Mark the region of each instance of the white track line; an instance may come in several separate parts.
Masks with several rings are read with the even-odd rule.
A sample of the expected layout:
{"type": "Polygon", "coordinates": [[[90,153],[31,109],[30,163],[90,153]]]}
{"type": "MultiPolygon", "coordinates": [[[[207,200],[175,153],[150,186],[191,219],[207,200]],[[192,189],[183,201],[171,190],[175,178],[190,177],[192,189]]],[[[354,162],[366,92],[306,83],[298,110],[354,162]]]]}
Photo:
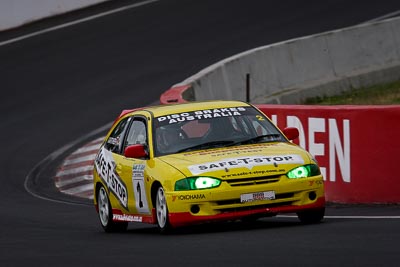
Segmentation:
{"type": "Polygon", "coordinates": [[[336,219],[400,219],[400,216],[354,216],[348,215],[350,216],[325,216],[325,218],[336,219]]]}
{"type": "MultiPolygon", "coordinates": [[[[350,215],[346,216],[324,216],[325,219],[400,219],[400,216],[357,216],[350,215]]],[[[277,215],[277,217],[286,218],[297,218],[297,215],[277,215]]]]}
{"type": "MultiPolygon", "coordinates": [[[[41,175],[42,167],[45,166],[47,161],[53,161],[58,158],[64,153],[81,142],[99,134],[110,128],[113,122],[111,122],[99,128],[94,130],[70,143],[67,144],[53,152],[36,164],[30,171],[26,177],[24,183],[24,187],[27,192],[33,196],[39,199],[45,200],[57,203],[62,203],[72,205],[83,205],[87,206],[87,204],[74,202],[63,200],[50,198],[39,194],[34,191],[30,189],[29,181],[41,175]]],[[[92,168],[93,170],[93,165],[92,168]]]]}
{"type": "Polygon", "coordinates": [[[148,0],[146,1],[145,1],[126,6],[105,12],[101,13],[81,19],[67,23],[52,27],[25,35],[5,41],[1,42],[0,41],[0,46],[6,45],[12,43],[13,43],[26,39],[46,33],[71,26],[84,22],[96,19],[105,16],[123,11],[135,8],[156,2],[161,1],[159,0],[148,0]]]}

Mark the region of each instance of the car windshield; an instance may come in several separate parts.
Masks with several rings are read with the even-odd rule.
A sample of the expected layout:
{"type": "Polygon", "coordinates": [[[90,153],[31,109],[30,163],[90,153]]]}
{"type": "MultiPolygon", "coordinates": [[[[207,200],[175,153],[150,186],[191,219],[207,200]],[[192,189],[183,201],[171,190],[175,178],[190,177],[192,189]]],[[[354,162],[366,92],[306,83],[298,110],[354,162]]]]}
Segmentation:
{"type": "Polygon", "coordinates": [[[155,118],[153,127],[154,131],[154,138],[155,156],[160,156],[169,154],[220,147],[257,143],[274,142],[286,142],[287,140],[271,122],[264,115],[254,108],[249,105],[244,107],[236,107],[215,109],[199,110],[194,111],[168,115],[155,118]]]}

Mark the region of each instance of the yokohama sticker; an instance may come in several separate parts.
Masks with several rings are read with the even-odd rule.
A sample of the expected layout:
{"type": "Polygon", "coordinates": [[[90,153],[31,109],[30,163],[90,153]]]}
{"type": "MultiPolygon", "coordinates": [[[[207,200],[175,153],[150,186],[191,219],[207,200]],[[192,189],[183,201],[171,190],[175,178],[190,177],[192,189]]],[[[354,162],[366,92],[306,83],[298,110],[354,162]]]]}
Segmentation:
{"type": "Polygon", "coordinates": [[[188,167],[192,174],[196,175],[207,172],[214,171],[223,170],[226,168],[239,168],[243,167],[250,170],[255,166],[271,165],[278,164],[304,164],[304,161],[300,155],[275,155],[270,156],[257,156],[243,157],[231,158],[219,161],[209,162],[200,164],[192,165],[188,167]]]}
{"type": "Polygon", "coordinates": [[[98,173],[101,178],[107,185],[109,189],[117,198],[122,206],[126,209],[128,209],[127,204],[128,195],[126,186],[118,175],[115,170],[115,163],[112,156],[111,152],[103,148],[102,147],[100,151],[96,157],[95,162],[96,169],[98,173]]]}
{"type": "Polygon", "coordinates": [[[184,201],[184,200],[188,201],[189,199],[189,201],[194,200],[199,200],[204,199],[207,197],[203,194],[198,194],[194,195],[183,195],[173,196],[172,201],[174,202],[176,200],[184,201]]]}

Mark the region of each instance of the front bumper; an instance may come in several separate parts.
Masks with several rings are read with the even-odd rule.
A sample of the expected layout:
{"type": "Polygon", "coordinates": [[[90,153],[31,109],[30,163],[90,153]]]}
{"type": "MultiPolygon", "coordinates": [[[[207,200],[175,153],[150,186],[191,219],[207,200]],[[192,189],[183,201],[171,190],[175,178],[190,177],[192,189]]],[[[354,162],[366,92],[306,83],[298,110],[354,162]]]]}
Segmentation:
{"type": "Polygon", "coordinates": [[[215,215],[203,216],[194,216],[191,212],[171,213],[169,215],[169,220],[172,227],[177,227],[194,224],[210,222],[225,221],[235,220],[254,215],[259,215],[260,217],[264,217],[273,216],[279,213],[291,213],[298,212],[306,210],[319,209],[325,207],[325,198],[320,196],[314,203],[300,206],[296,206],[292,205],[291,206],[263,207],[255,207],[254,209],[238,211],[234,211],[221,213],[215,215]]]}
{"type": "Polygon", "coordinates": [[[275,183],[260,185],[255,185],[233,188],[226,184],[222,185],[218,188],[205,190],[169,192],[166,194],[169,211],[169,218],[170,224],[174,227],[206,222],[234,220],[253,215],[264,217],[276,215],[278,213],[288,213],[297,212],[310,209],[319,209],[325,206],[324,188],[323,184],[322,176],[294,180],[288,179],[275,183]],[[251,193],[264,192],[266,191],[274,191],[276,198],[242,203],[239,197],[245,193],[251,193]]]}

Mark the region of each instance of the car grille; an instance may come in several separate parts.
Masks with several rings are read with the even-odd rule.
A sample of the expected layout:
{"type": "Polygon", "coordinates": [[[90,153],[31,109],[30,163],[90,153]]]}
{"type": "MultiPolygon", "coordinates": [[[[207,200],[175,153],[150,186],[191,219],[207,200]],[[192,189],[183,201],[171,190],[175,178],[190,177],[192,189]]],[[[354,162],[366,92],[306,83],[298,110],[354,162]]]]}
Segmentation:
{"type": "Polygon", "coordinates": [[[214,209],[218,210],[223,213],[226,212],[234,212],[264,208],[268,208],[288,206],[293,205],[293,202],[297,200],[295,197],[295,193],[283,193],[281,194],[277,194],[274,199],[272,203],[255,204],[243,206],[243,203],[240,202],[240,199],[233,199],[229,200],[217,201],[215,207],[214,205],[214,209]]]}
{"type": "Polygon", "coordinates": [[[242,211],[258,209],[263,208],[271,208],[278,207],[291,206],[293,202],[289,201],[286,202],[274,203],[269,204],[265,204],[249,206],[240,207],[230,208],[218,209],[219,211],[223,213],[232,212],[238,212],[242,211]]]}
{"type": "MultiPolygon", "coordinates": [[[[238,199],[234,199],[219,201],[216,202],[218,206],[228,205],[237,204],[242,204],[239,198],[238,199]]],[[[275,197],[274,201],[279,200],[285,199],[289,199],[294,197],[294,193],[284,193],[282,194],[276,194],[275,197]]],[[[281,204],[283,203],[278,203],[281,204]]]]}
{"type": "Polygon", "coordinates": [[[246,178],[230,179],[225,181],[229,184],[229,185],[233,187],[238,186],[243,186],[256,185],[261,184],[274,183],[279,181],[281,175],[276,175],[272,176],[268,176],[256,177],[246,178]]]}

